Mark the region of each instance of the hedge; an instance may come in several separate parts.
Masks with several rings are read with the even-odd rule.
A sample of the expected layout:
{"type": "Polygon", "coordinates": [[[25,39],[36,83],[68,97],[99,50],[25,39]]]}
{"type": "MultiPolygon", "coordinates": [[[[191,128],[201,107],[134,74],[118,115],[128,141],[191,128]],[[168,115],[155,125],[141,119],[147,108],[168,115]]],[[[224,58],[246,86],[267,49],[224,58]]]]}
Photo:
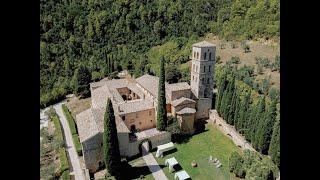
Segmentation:
{"type": "Polygon", "coordinates": [[[70,176],[70,172],[71,171],[67,170],[63,172],[61,176],[62,180],[70,180],[71,179],[70,176]]]}
{"type": "Polygon", "coordinates": [[[64,115],[65,115],[69,125],[72,135],[77,134],[76,124],[75,124],[74,120],[67,107],[64,103],[62,106],[62,107],[64,115]]]}
{"type": "Polygon", "coordinates": [[[65,172],[63,171],[69,170],[69,167],[67,155],[65,149],[66,148],[60,148],[59,151],[59,157],[61,166],[60,167],[60,172],[65,172]]]}
{"type": "Polygon", "coordinates": [[[57,116],[58,115],[55,115],[50,118],[53,120],[55,128],[55,133],[56,139],[60,142],[64,141],[62,129],[59,119],[57,116]]]}
{"type": "Polygon", "coordinates": [[[62,107],[64,115],[65,115],[69,125],[72,135],[74,144],[78,155],[81,156],[82,154],[82,147],[80,142],[79,137],[76,126],[74,119],[68,109],[66,105],[64,104],[63,103],[62,107]]]}
{"type": "Polygon", "coordinates": [[[78,134],[74,134],[73,136],[72,134],[74,144],[78,155],[81,156],[82,154],[82,146],[80,142],[78,134]]]}

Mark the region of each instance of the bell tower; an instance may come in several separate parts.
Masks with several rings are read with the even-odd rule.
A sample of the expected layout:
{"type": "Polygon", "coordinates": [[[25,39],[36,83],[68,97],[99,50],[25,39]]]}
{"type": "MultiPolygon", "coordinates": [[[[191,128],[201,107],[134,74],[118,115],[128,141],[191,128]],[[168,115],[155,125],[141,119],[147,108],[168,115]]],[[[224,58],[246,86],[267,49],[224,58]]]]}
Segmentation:
{"type": "Polygon", "coordinates": [[[209,43],[205,41],[201,41],[203,42],[196,43],[192,45],[192,54],[191,56],[192,62],[190,82],[191,82],[191,89],[194,94],[198,99],[203,98],[209,98],[211,99],[213,95],[214,79],[214,67],[215,63],[216,47],[214,44],[209,43]]]}

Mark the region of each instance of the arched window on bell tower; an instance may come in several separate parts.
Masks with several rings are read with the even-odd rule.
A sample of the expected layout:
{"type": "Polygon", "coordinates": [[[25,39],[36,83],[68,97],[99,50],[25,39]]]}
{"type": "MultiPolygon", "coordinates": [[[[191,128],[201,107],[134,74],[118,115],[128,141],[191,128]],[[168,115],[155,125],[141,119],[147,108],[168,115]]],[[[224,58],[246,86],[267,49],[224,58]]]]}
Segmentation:
{"type": "Polygon", "coordinates": [[[207,55],[205,51],[204,56],[205,61],[206,59],[206,55],[207,55]]]}
{"type": "Polygon", "coordinates": [[[211,51],[209,54],[209,60],[211,60],[211,51]]]}
{"type": "Polygon", "coordinates": [[[199,59],[199,53],[197,51],[197,59],[199,59]]]}

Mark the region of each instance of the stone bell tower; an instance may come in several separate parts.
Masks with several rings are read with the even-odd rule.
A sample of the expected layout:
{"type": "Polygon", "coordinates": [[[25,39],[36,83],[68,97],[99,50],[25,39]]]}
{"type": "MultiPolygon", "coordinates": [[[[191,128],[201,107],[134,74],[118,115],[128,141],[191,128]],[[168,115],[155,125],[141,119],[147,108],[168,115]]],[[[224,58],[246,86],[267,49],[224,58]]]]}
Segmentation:
{"type": "Polygon", "coordinates": [[[202,42],[196,43],[192,45],[192,53],[191,57],[192,61],[191,75],[190,79],[191,85],[191,89],[193,93],[197,100],[197,109],[196,118],[198,119],[205,118],[209,117],[209,111],[211,107],[212,99],[213,95],[214,79],[214,70],[216,51],[216,45],[203,41],[202,42]]]}

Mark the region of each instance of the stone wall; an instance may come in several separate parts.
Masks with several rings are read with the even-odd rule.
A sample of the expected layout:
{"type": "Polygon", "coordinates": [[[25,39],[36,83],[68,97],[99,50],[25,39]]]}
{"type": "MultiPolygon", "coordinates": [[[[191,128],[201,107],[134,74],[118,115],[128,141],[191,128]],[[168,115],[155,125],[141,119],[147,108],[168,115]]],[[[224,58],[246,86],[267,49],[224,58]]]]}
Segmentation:
{"type": "Polygon", "coordinates": [[[195,109],[196,108],[196,104],[192,102],[184,104],[183,104],[176,106],[177,107],[172,106],[172,115],[175,116],[176,116],[176,112],[181,110],[182,109],[186,107],[193,108],[195,109]]]}
{"type": "Polygon", "coordinates": [[[196,115],[196,119],[205,119],[209,118],[209,112],[211,108],[211,104],[212,100],[211,98],[200,98],[197,102],[196,108],[197,107],[196,115]]]}
{"type": "Polygon", "coordinates": [[[152,145],[152,149],[154,149],[158,146],[163,144],[171,142],[171,134],[168,132],[162,132],[162,133],[151,137],[147,137],[134,142],[130,142],[127,146],[127,152],[126,156],[129,157],[134,156],[140,153],[139,150],[139,146],[142,142],[146,140],[150,140],[152,145]]]}
{"type": "Polygon", "coordinates": [[[185,90],[173,91],[172,92],[170,96],[172,97],[168,97],[172,100],[170,101],[173,101],[182,97],[191,98],[191,90],[189,89],[185,90]]]}
{"type": "Polygon", "coordinates": [[[125,119],[124,122],[125,124],[128,128],[130,130],[132,125],[135,125],[136,130],[138,130],[142,131],[146,129],[154,128],[156,126],[155,113],[155,109],[153,108],[151,109],[150,109],[138,112],[130,113],[123,115],[122,115],[121,119],[124,115],[125,119]]]}
{"type": "Polygon", "coordinates": [[[193,133],[194,129],[194,124],[195,114],[185,114],[183,115],[177,115],[177,119],[179,120],[180,127],[182,132],[185,133],[193,133]]]}
{"type": "Polygon", "coordinates": [[[102,134],[100,133],[97,134],[84,142],[82,142],[83,157],[85,164],[86,168],[92,173],[97,171],[99,167],[99,162],[102,163],[103,163],[103,157],[102,134]]]}

